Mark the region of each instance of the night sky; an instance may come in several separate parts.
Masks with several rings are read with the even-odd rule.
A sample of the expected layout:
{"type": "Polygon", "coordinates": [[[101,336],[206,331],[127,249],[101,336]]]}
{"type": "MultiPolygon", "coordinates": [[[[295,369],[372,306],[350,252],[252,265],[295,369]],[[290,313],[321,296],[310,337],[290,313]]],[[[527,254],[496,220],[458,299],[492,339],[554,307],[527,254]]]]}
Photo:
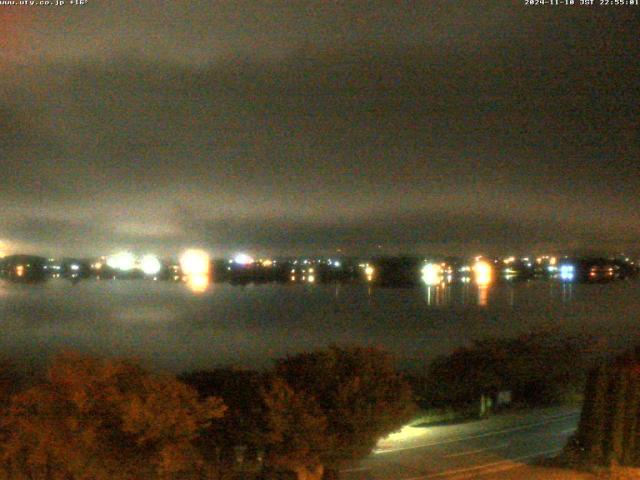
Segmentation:
{"type": "Polygon", "coordinates": [[[401,253],[500,254],[588,249],[635,250],[640,233],[640,7],[526,7],[523,1],[366,2],[344,1],[90,1],[85,7],[0,7],[0,250],[65,255],[108,254],[123,249],[169,256],[190,245],[205,248],[217,256],[244,249],[257,255],[314,252],[330,254],[401,253]]]}

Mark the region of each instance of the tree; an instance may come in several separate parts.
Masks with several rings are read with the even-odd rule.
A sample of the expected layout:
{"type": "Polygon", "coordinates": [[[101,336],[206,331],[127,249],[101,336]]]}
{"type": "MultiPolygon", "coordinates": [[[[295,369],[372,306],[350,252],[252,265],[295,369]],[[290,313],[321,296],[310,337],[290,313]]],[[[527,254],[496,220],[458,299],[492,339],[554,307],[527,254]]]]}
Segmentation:
{"type": "Polygon", "coordinates": [[[482,395],[494,396],[501,390],[511,390],[516,401],[522,401],[532,404],[545,404],[560,400],[567,394],[582,387],[586,369],[580,366],[586,342],[582,338],[561,337],[542,331],[518,337],[506,339],[488,339],[474,342],[472,346],[459,349],[449,355],[436,359],[430,366],[420,395],[424,400],[425,407],[464,406],[475,404],[482,395]]]}
{"type": "Polygon", "coordinates": [[[201,435],[200,442],[206,455],[214,458],[221,468],[229,467],[235,463],[236,459],[234,447],[242,446],[247,448],[247,458],[256,458],[258,452],[262,447],[264,430],[263,407],[260,393],[264,380],[264,375],[256,371],[227,368],[220,369],[196,371],[181,376],[180,379],[197,390],[202,399],[213,396],[221,398],[227,406],[227,410],[223,418],[211,424],[201,435]]]}
{"type": "Polygon", "coordinates": [[[590,373],[585,390],[585,401],[574,443],[568,445],[567,454],[577,457],[578,462],[582,463],[609,466],[615,464],[640,467],[640,451],[638,437],[640,422],[640,350],[620,355],[612,362],[600,365],[590,373]]]}
{"type": "Polygon", "coordinates": [[[296,392],[282,378],[272,377],[263,390],[261,396],[264,403],[264,416],[265,430],[264,443],[267,448],[266,461],[267,468],[277,471],[283,470],[295,473],[298,480],[319,480],[325,471],[322,462],[323,455],[327,453],[330,443],[327,437],[327,419],[317,402],[314,398],[303,392],[296,392]]]}
{"type": "Polygon", "coordinates": [[[342,348],[334,346],[320,351],[290,356],[277,362],[275,372],[289,387],[302,406],[306,405],[322,414],[326,422],[321,448],[317,448],[322,463],[330,469],[337,469],[343,462],[361,458],[369,454],[379,439],[399,428],[411,418],[414,406],[410,387],[396,370],[391,355],[379,349],[358,347],[342,348]]]}
{"type": "Polygon", "coordinates": [[[196,477],[204,462],[195,444],[199,431],[224,414],[225,407],[220,399],[211,398],[201,401],[196,391],[171,376],[149,373],[136,364],[123,360],[103,361],[75,353],[68,353],[57,356],[50,367],[45,381],[15,396],[1,423],[2,443],[0,450],[0,466],[7,477],[12,479],[83,480],[150,478],[182,479],[196,477]]]}

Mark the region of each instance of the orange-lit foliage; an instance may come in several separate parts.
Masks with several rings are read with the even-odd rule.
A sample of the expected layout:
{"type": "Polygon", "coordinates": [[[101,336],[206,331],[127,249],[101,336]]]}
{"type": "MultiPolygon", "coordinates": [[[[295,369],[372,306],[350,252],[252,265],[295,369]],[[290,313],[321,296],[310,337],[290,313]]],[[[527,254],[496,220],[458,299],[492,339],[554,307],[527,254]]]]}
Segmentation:
{"type": "Polygon", "coordinates": [[[263,398],[265,414],[265,443],[267,447],[267,465],[278,470],[294,472],[298,478],[321,478],[323,472],[322,457],[329,447],[329,442],[326,432],[326,418],[319,406],[314,399],[303,392],[296,392],[283,380],[276,377],[263,390],[263,398]]]}
{"type": "Polygon", "coordinates": [[[199,431],[224,414],[225,405],[217,398],[199,399],[195,391],[171,376],[152,374],[133,363],[125,361],[103,361],[73,353],[57,356],[49,370],[46,381],[15,396],[2,421],[1,470],[6,478],[84,480],[162,478],[195,478],[203,467],[203,461],[195,444],[199,431]]]}
{"type": "Polygon", "coordinates": [[[317,443],[323,464],[330,469],[338,468],[343,462],[362,458],[370,452],[380,438],[399,428],[411,418],[414,406],[410,387],[396,371],[392,357],[384,351],[373,348],[346,348],[332,347],[325,350],[291,356],[277,362],[275,372],[295,394],[294,398],[300,396],[314,400],[303,402],[308,408],[313,405],[313,410],[307,410],[313,417],[326,419],[326,427],[321,438],[317,443]]]}

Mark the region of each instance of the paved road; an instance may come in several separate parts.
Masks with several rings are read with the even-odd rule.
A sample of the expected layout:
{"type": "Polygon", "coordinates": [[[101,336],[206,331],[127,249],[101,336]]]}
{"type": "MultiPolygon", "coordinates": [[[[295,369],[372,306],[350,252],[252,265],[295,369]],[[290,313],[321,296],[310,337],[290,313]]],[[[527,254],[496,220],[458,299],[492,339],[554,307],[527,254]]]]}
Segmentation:
{"type": "Polygon", "coordinates": [[[342,471],[345,480],[412,480],[481,478],[486,480],[502,478],[505,472],[520,468],[537,458],[557,453],[565,444],[568,438],[575,430],[579,416],[579,410],[574,408],[554,408],[492,416],[488,419],[457,425],[419,428],[407,427],[379,443],[376,451],[358,465],[342,471]]]}

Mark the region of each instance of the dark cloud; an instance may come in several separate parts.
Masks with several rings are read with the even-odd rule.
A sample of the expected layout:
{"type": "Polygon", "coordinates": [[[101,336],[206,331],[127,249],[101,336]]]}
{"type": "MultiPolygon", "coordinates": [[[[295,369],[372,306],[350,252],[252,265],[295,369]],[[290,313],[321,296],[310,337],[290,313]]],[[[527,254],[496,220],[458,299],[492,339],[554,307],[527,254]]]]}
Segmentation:
{"type": "Polygon", "coordinates": [[[339,244],[355,249],[382,244],[391,251],[452,248],[458,252],[481,249],[584,246],[627,248],[639,232],[638,45],[630,22],[639,16],[635,9],[530,8],[505,2],[476,2],[472,5],[400,6],[395,2],[380,2],[378,9],[366,9],[360,2],[276,2],[267,7],[251,2],[238,9],[237,2],[173,2],[163,9],[152,1],[117,6],[93,2],[86,9],[41,11],[22,26],[25,39],[48,38],[47,42],[28,44],[21,59],[0,57],[0,64],[13,74],[0,78],[0,147],[3,185],[0,200],[5,207],[0,240],[58,251],[104,251],[134,245],[168,252],[193,242],[225,253],[241,245],[267,252],[313,249],[329,251],[339,244]]]}

